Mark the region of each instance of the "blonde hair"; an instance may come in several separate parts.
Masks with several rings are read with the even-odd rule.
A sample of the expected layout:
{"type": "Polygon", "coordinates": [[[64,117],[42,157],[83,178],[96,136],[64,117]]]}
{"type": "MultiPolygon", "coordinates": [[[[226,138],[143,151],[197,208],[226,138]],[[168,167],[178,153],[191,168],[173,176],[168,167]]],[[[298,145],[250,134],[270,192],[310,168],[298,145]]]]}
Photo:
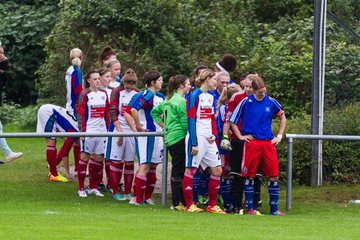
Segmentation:
{"type": "Polygon", "coordinates": [[[211,78],[211,77],[215,76],[215,72],[213,70],[209,69],[205,69],[200,73],[199,77],[195,79],[195,87],[199,88],[204,83],[207,78],[211,78]]]}
{"type": "Polygon", "coordinates": [[[80,67],[81,63],[82,52],[79,48],[75,48],[70,51],[70,58],[72,65],[74,65],[78,67],[80,67]]]}
{"type": "Polygon", "coordinates": [[[230,100],[233,94],[240,91],[241,89],[240,85],[236,84],[237,83],[233,83],[228,86],[223,88],[223,90],[220,96],[218,101],[218,105],[217,108],[218,108],[222,105],[227,104],[230,100]]]}
{"type": "Polygon", "coordinates": [[[121,64],[119,60],[115,59],[109,59],[104,62],[104,66],[109,69],[109,68],[115,64],[119,63],[121,67],[121,64]]]}

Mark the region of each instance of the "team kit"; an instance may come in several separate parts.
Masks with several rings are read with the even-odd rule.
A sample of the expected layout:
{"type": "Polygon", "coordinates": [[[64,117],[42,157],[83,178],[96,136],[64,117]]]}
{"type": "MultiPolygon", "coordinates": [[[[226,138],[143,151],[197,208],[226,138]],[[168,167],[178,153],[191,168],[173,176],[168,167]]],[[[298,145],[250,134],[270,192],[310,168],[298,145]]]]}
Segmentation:
{"type": "Polygon", "coordinates": [[[230,54],[225,54],[213,68],[202,65],[197,65],[191,77],[176,75],[168,79],[167,96],[162,95],[163,79],[160,72],[154,70],[146,72],[142,80],[145,86],[144,90],[138,90],[137,85],[139,80],[134,70],[129,68],[121,75],[121,63],[116,57],[116,53],[109,45],[101,50],[98,61],[99,69],[90,71],[84,76],[80,68],[84,53],[77,47],[70,51],[71,65],[66,72],[65,81],[67,93],[65,107],[48,104],[41,106],[38,111],[37,133],[62,132],[83,132],[92,133],[115,132],[164,132],[164,142],[162,137],[94,137],[66,138],[58,152],[55,137],[46,139],[46,157],[49,169],[48,177],[50,181],[67,182],[73,178],[69,169],[69,152],[73,148],[75,173],[78,181],[78,196],[85,199],[91,195],[102,198],[107,191],[115,201],[126,202],[137,206],[154,205],[153,194],[157,179],[156,168],[163,160],[165,143],[171,157],[171,175],[170,179],[172,210],[198,213],[205,212],[221,214],[262,215],[261,210],[262,201],[260,196],[263,177],[267,177],[267,188],[269,195],[270,215],[281,216],[286,215],[278,209],[280,191],[279,178],[279,164],[276,147],[281,141],[286,127],[286,118],[281,105],[274,99],[267,95],[266,83],[263,77],[254,73],[247,73],[240,76],[235,83],[230,78],[230,73],[236,69],[236,58],[230,54]],[[280,120],[278,132],[274,135],[271,127],[274,117],[280,120]],[[60,173],[56,167],[62,162],[66,173],[60,173]],[[134,160],[137,159],[138,169],[135,174],[134,160]],[[85,181],[87,174],[89,182],[85,187],[85,181]]]}

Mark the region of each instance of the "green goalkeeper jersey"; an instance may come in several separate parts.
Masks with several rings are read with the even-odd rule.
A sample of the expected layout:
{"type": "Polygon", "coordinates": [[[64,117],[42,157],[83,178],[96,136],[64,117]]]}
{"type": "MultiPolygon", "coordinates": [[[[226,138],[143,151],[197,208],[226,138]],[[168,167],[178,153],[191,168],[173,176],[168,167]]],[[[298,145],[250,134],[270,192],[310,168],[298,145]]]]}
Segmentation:
{"type": "Polygon", "coordinates": [[[178,93],[176,91],[173,96],[169,100],[167,99],[159,104],[158,106],[153,108],[151,115],[157,124],[163,122],[164,124],[165,142],[167,146],[171,146],[185,137],[187,133],[187,118],[186,103],[186,99],[178,93]]]}

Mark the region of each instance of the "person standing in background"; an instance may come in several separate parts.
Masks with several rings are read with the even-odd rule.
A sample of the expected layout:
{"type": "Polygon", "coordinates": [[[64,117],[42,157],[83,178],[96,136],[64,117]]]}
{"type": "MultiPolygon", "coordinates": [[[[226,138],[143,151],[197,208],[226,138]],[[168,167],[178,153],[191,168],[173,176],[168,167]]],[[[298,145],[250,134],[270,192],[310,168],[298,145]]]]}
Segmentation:
{"type": "MultiPolygon", "coordinates": [[[[6,79],[6,72],[9,66],[9,62],[7,58],[4,53],[4,49],[1,45],[1,41],[0,43],[0,106],[2,106],[2,91],[3,85],[6,79]]],[[[6,138],[0,138],[0,146],[6,157],[6,162],[10,162],[24,155],[20,152],[13,152],[8,145],[5,139],[6,138]]],[[[0,133],[2,133],[3,126],[0,120],[0,133]]],[[[0,165],[1,164],[5,163],[2,161],[0,161],[0,165]]]]}

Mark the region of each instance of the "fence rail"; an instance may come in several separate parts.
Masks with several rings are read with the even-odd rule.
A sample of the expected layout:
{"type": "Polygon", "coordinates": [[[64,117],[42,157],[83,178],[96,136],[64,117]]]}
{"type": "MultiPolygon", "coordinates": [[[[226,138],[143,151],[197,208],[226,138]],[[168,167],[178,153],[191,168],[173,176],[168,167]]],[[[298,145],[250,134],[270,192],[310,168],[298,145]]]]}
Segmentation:
{"type": "Polygon", "coordinates": [[[314,135],[292,134],[286,134],[287,141],[288,145],[287,164],[287,178],[286,205],[286,209],[287,211],[291,210],[292,198],[292,175],[293,155],[293,144],[295,139],[304,140],[323,140],[344,141],[360,141],[360,136],[334,135],[314,135]]]}
{"type": "MultiPolygon", "coordinates": [[[[42,138],[47,137],[45,138],[54,137],[150,137],[148,136],[162,137],[164,141],[164,138],[164,132],[93,132],[89,133],[79,132],[67,132],[45,133],[38,133],[30,132],[28,133],[0,133],[0,138],[42,138]]],[[[166,146],[164,142],[164,150],[163,165],[162,172],[161,195],[161,200],[162,206],[166,207],[167,197],[167,172],[168,168],[167,155],[167,151],[166,146]]]]}

